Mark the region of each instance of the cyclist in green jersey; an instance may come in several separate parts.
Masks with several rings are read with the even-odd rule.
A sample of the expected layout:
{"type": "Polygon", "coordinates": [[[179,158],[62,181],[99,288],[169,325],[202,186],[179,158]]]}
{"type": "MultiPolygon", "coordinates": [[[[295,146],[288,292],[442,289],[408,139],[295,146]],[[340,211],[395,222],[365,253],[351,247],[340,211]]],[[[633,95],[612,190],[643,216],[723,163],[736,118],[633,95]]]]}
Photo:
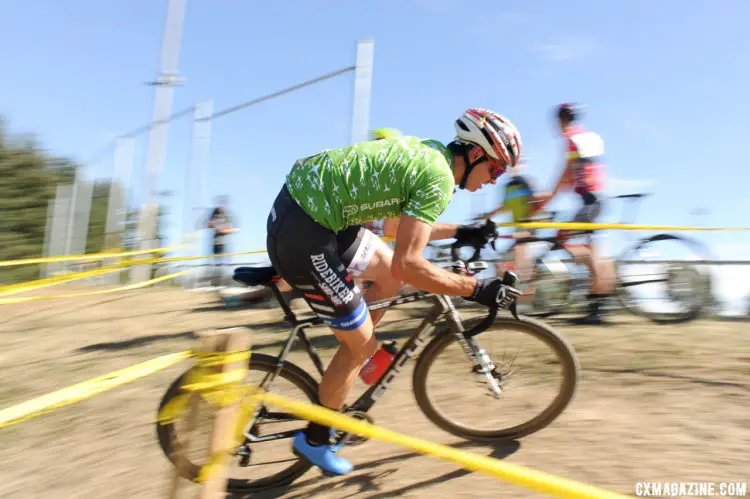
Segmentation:
{"type": "MultiPolygon", "coordinates": [[[[282,278],[301,293],[313,311],[330,327],[340,344],[319,385],[319,404],[333,410],[341,410],[362,366],[378,347],[372,331],[385,311],[368,311],[367,302],[392,296],[404,282],[429,292],[463,297],[488,306],[507,302],[506,288],[500,278],[478,280],[470,276],[453,273],[430,263],[422,255],[428,241],[454,237],[460,240],[494,235],[494,224],[489,222],[481,226],[460,226],[435,222],[449,204],[456,185],[471,192],[495,181],[508,168],[516,165],[521,154],[522,142],[516,127],[507,119],[489,110],[472,108],[464,112],[455,122],[456,138],[445,146],[438,141],[408,136],[397,136],[324,151],[296,162],[272,207],[267,222],[267,250],[272,263],[282,278]],[[394,250],[361,225],[374,220],[399,218],[394,250]],[[358,284],[359,280],[373,281],[363,297],[358,284]]],[[[332,428],[311,423],[293,439],[293,450],[328,474],[341,475],[352,470],[352,464],[337,454],[338,448],[330,444],[332,428]]]]}

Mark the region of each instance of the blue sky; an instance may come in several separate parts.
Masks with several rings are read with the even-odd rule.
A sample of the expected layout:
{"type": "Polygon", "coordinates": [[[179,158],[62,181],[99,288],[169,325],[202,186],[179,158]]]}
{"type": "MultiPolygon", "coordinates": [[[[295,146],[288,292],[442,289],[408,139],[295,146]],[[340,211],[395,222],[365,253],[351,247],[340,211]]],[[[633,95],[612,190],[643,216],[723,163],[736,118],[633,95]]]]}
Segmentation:
{"type": "MultiPolygon", "coordinates": [[[[743,0],[705,1],[521,1],[385,0],[378,2],[277,2],[188,0],[179,65],[187,84],[175,90],[173,111],[183,109],[200,100],[212,99],[216,111],[354,63],[356,39],[371,37],[376,41],[371,119],[372,126],[394,126],[407,133],[449,141],[453,135],[452,121],[466,106],[488,107],[510,117],[522,131],[530,172],[542,187],[550,187],[559,171],[562,145],[551,120],[551,107],[565,100],[588,104],[586,123],[606,140],[608,187],[613,194],[645,190],[656,193],[642,204],[637,223],[687,225],[697,221],[689,212],[697,207],[710,210],[699,223],[717,226],[747,226],[750,207],[746,116],[750,115],[749,33],[750,3],[743,0]]],[[[35,133],[53,153],[69,155],[85,163],[114,137],[150,121],[154,88],[141,84],[157,75],[167,1],[158,0],[64,0],[7,0],[0,8],[0,109],[14,131],[35,133]]],[[[210,168],[204,204],[218,194],[228,194],[242,231],[233,242],[235,251],[263,248],[266,213],[295,159],[324,148],[345,145],[349,140],[353,76],[348,74],[216,120],[213,125],[210,168]]],[[[173,191],[170,238],[176,239],[182,231],[184,175],[189,159],[191,120],[187,118],[170,124],[167,157],[159,186],[173,191]]],[[[498,192],[487,188],[473,196],[459,191],[442,220],[464,222],[473,210],[491,209],[498,192]]],[[[750,251],[750,236],[744,233],[695,233],[721,258],[735,258],[750,251]]],[[[747,268],[733,267],[717,271],[728,296],[746,293],[748,285],[732,284],[740,273],[750,278],[747,268]]],[[[112,171],[111,150],[87,164],[90,177],[108,177],[112,171]]],[[[145,163],[146,136],[137,141],[134,188],[141,189],[145,163]]],[[[575,208],[574,197],[565,194],[553,206],[567,211],[575,208]]],[[[620,249],[620,235],[610,231],[606,240],[612,250],[620,249]]],[[[616,221],[621,206],[607,210],[606,220],[616,221]]]]}

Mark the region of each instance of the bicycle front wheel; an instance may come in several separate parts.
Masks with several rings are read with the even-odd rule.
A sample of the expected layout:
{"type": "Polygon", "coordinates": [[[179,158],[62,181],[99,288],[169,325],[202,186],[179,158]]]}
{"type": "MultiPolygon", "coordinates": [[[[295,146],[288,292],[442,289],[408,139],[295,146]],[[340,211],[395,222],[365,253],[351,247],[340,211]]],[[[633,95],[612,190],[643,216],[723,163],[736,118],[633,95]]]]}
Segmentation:
{"type": "MultiPolygon", "coordinates": [[[[291,448],[291,437],[293,433],[304,428],[307,422],[287,413],[271,411],[262,405],[252,427],[245,430],[257,440],[248,444],[244,460],[240,452],[233,456],[228,466],[228,490],[235,493],[255,491],[287,485],[305,473],[312,466],[309,462],[294,455],[291,448]]],[[[187,418],[164,424],[156,423],[158,441],[164,453],[184,478],[195,482],[206,459],[214,412],[197,394],[190,394],[199,400],[195,406],[196,414],[186,414],[187,418]]],[[[283,367],[273,380],[273,392],[318,404],[317,383],[305,371],[293,364],[285,362],[283,367]]],[[[270,375],[275,374],[277,367],[277,358],[262,354],[253,353],[250,360],[248,386],[266,385],[270,375]]],[[[164,395],[159,406],[160,411],[174,397],[186,393],[181,388],[187,372],[175,380],[164,395]]]]}
{"type": "MultiPolygon", "coordinates": [[[[413,388],[418,405],[427,417],[440,428],[458,437],[481,442],[490,442],[518,439],[541,430],[557,418],[569,404],[574,395],[580,368],[574,349],[566,340],[542,322],[521,316],[521,320],[510,318],[497,318],[488,329],[469,339],[487,353],[494,366],[490,374],[496,383],[490,382],[486,373],[479,373],[451,330],[436,337],[419,357],[413,374],[413,388]],[[524,361],[519,360],[519,352],[527,347],[533,352],[524,361]],[[522,393],[517,381],[522,374],[529,389],[522,393]],[[519,418],[512,418],[514,410],[526,413],[519,418]],[[549,384],[546,380],[553,375],[559,378],[549,384]]],[[[479,317],[465,322],[466,336],[471,336],[473,330],[484,318],[479,317]]]]}

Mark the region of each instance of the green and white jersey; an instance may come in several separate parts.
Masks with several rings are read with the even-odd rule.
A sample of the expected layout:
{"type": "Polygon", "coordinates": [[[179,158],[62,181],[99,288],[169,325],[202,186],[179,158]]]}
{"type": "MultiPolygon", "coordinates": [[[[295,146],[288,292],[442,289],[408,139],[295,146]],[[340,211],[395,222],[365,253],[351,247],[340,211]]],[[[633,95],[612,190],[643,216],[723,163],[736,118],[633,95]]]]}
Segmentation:
{"type": "Polygon", "coordinates": [[[336,233],[347,227],[385,218],[395,218],[405,214],[432,225],[446,208],[452,197],[455,183],[451,167],[452,157],[447,148],[438,141],[409,136],[401,136],[374,141],[363,142],[342,148],[327,150],[296,162],[286,180],[287,188],[294,199],[313,220],[336,233]]]}

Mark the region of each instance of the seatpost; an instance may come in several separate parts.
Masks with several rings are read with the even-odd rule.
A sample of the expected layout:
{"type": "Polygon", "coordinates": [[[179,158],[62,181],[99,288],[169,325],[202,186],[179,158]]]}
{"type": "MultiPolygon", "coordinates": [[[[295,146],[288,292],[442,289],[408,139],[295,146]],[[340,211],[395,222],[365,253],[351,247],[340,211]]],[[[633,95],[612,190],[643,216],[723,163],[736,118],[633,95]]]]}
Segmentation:
{"type": "Polygon", "coordinates": [[[269,286],[271,290],[282,309],[284,313],[285,319],[294,325],[298,324],[296,316],[291,309],[284,299],[278,287],[275,282],[271,282],[269,286]]]}

